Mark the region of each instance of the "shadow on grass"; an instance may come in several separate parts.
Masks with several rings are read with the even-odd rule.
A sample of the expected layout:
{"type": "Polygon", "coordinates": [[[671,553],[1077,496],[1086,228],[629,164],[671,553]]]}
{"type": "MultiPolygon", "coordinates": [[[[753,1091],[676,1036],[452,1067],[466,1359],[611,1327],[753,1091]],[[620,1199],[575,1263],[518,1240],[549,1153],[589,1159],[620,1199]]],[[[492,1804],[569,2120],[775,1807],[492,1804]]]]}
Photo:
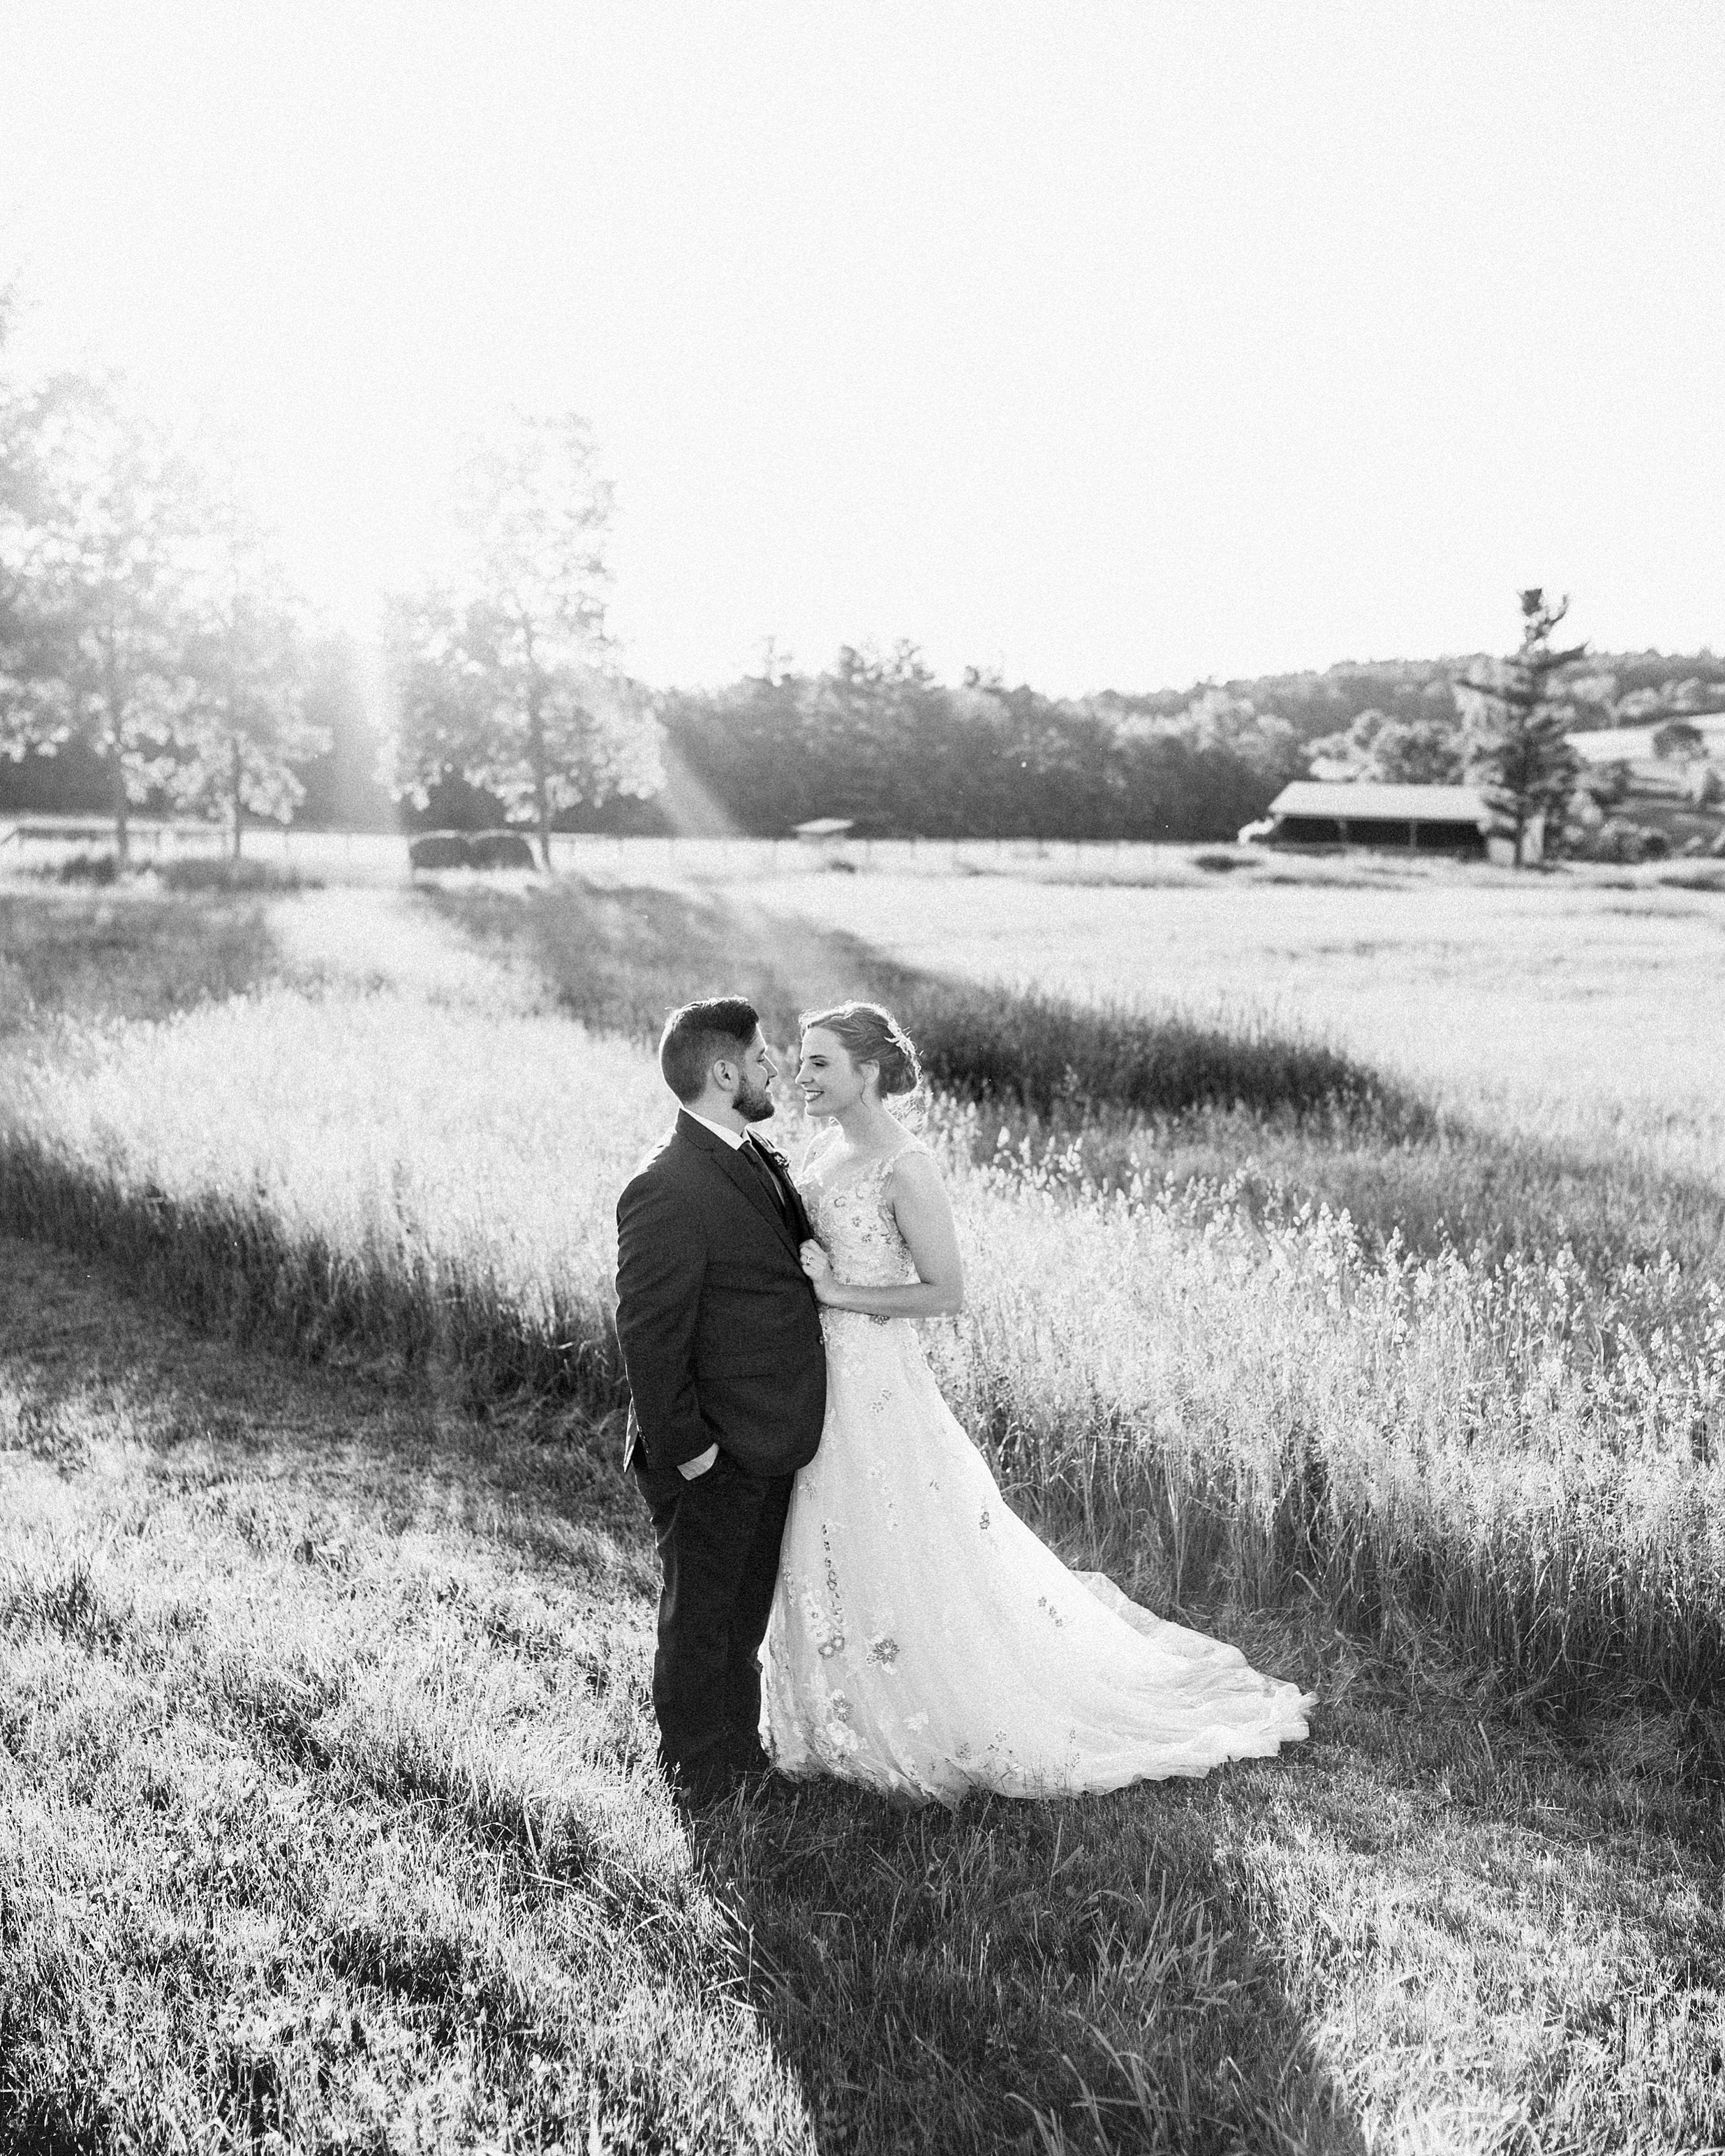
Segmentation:
{"type": "Polygon", "coordinates": [[[1562,1739],[1533,1718],[1496,1709],[1475,1677],[1433,1656],[1418,1677],[1307,1615],[1285,1612],[1227,1628],[1260,1665],[1301,1675],[1327,1701],[1312,1741],[1278,1759],[1096,1799],[1031,1804],[984,1798],[912,1813],[827,1783],[731,1804],[700,1822],[697,1851],[750,1938],[749,1993],[779,2052],[798,2076],[824,2149],[1363,2151],[1393,2114],[1475,2124],[1552,2130],[1567,2146],[1711,2146],[1721,2118],[1712,2037],[1676,2044],[1682,2061],[1662,2076],[1641,2066],[1719,1984],[1725,1930],[1686,1882],[1719,1877],[1717,1807],[1682,1783],[1645,1723],[1592,1723],[1562,1739]],[[1620,1989],[1659,1997],[1664,2035],[1642,2030],[1620,1989]]]}
{"type": "Polygon", "coordinates": [[[697,1827],[697,1850],[750,1938],[750,1995],[779,2053],[798,2076],[823,2151],[1055,2151],[1291,2149],[1355,2152],[1366,2146],[1260,1938],[1247,1876],[1218,1851],[1214,1802],[1181,1788],[1142,1787],[1102,1798],[1030,1804],[985,1796],[911,1811],[860,1790],[824,1782],[718,1810],[697,1827]]]}
{"type": "MultiPolygon", "coordinates": [[[[904,1810],[860,1791],[823,1783],[715,1810],[693,1831],[701,1878],[731,1917],[724,1924],[680,1866],[617,1868],[603,1936],[657,1928],[670,1943],[654,1984],[685,1985],[688,2035],[675,2056],[647,2055],[614,1989],[593,1995],[605,2071],[644,2089],[678,2131],[611,2146],[743,2146],[692,2130],[678,2074],[732,2070],[733,1989],[745,1994],[824,2151],[1362,2150],[1366,2117],[1513,2118],[1571,2147],[1712,2146],[1721,2115],[1711,1997],[1721,1989],[1717,1804],[1676,1778],[1672,1732],[1642,1718],[1558,1742],[1426,1646],[1413,1671],[1368,1654],[1312,1612],[1220,1623],[1259,1666],[1301,1679],[1326,1702],[1312,1740],[1273,1762],[1081,1801],[904,1810]]],[[[474,1912],[505,1883],[522,1919],[582,1892],[623,1808],[649,1803],[639,1774],[652,1569],[644,1515],[603,1430],[427,1414],[425,1403],[199,1338],[75,1265],[21,1244],[0,1244],[8,1357],[32,1404],[22,1419],[0,1383],[0,1440],[75,1476],[82,1430],[117,1401],[151,1478],[213,1504],[270,1577],[393,1562],[369,1540],[403,1532],[491,1537],[501,1597],[527,1630],[491,1637],[511,1666],[561,1658],[570,1681],[542,1710],[562,1731],[588,1693],[629,1694],[591,1753],[592,1783],[534,1784],[437,1734],[377,1746],[366,1723],[331,1732],[328,1647],[295,1661],[278,1644],[234,1670],[221,1722],[320,1773],[305,1732],[341,1747],[325,1794],[334,1810],[382,1800],[398,1818],[431,1814],[474,1912]],[[533,1612],[557,1551],[515,1544],[503,1501],[612,1532],[634,1567],[589,1573],[567,1604],[533,1612]],[[345,1507],[349,1554],[304,1532],[325,1503],[345,1507]]],[[[304,1968],[348,2012],[388,1997],[448,2046],[472,2036],[530,2119],[554,2017],[543,1994],[524,2005],[519,1944],[490,1946],[446,1909],[434,1939],[418,1901],[374,1918],[350,1894],[331,1928],[313,1911],[304,1968]],[[435,1938],[459,1944],[476,1989],[449,1994],[453,1958],[435,1938]]],[[[97,1650],[118,1614],[65,1571],[16,1614],[97,1650]]],[[[0,2142],[37,2147],[51,2117],[0,2112],[0,2142]]],[[[88,1484],[92,1522],[135,1502],[105,1471],[88,1484]]],[[[425,1570],[427,1593],[453,1586],[454,1549],[425,1570]]],[[[558,1971],[582,1967],[579,1930],[558,1948],[558,1971]]],[[[568,2112],[586,2133],[591,2074],[568,2112]]],[[[403,1595],[399,1620],[408,1637],[422,1602],[403,1595]]]]}
{"type": "MultiPolygon", "coordinates": [[[[820,1784],[709,1817],[697,1833],[701,1867],[746,1939],[742,1981],[775,2053],[796,2076],[822,2150],[1208,2149],[1245,2146],[1356,2149],[1254,1928],[1245,1880],[1215,1852],[1213,1807],[1183,1785],[1066,1804],[981,1801],[910,1813],[856,1789],[820,1784]]],[[[75,1473],[82,1430],[121,1404],[155,1481],[186,1487],[268,1565],[342,1566],[363,1560],[325,1547],[316,1511],[323,1491],[345,1513],[344,1543],[371,1513],[377,1533],[398,1532],[397,1491],[410,1485],[439,1519],[515,1544],[536,1572],[562,1553],[516,1540],[515,1517],[604,1532],[619,1545],[610,1572],[584,1567],[589,1586],[623,1598],[644,1626],[651,1586],[644,1515],[602,1429],[429,1417],[414,1400],[199,1337],[120,1289],[119,1278],[0,1245],[0,1280],[13,1285],[8,1350],[28,1372],[29,1449],[75,1473]],[[248,1455],[267,1454],[268,1485],[256,1483],[248,1455]]],[[[389,1753],[391,1802],[436,1803],[449,1827],[490,1851],[519,1831],[538,1871],[547,1865],[553,1838],[523,1826],[521,1804],[461,1763],[389,1753]]],[[[239,1734],[274,1745],[301,1772],[331,1773],[322,1695],[299,1669],[277,1685],[249,1670],[223,1709],[239,1734]]]]}
{"type": "MultiPolygon", "coordinates": [[[[437,1482],[444,1517],[514,1545],[530,1563],[615,1571],[617,1552],[596,1552],[593,1538],[628,1543],[629,1584],[641,1589],[656,1578],[639,1502],[621,1471],[622,1433],[615,1414],[595,1417],[561,1400],[517,1396],[501,1405],[474,1399],[436,1366],[409,1371],[395,1357],[336,1356],[321,1363],[290,1338],[254,1326],[253,1343],[171,1293],[122,1251],[84,1245],[71,1255],[0,1232],[0,1307],[6,1312],[0,1368],[28,1369],[28,1382],[11,1399],[0,1392],[0,1443],[75,1472],[90,1437],[122,1407],[132,1439],[147,1447],[158,1479],[218,1486],[225,1476],[199,1464],[218,1445],[232,1467],[249,1452],[267,1456],[272,1472],[293,1473],[303,1493],[325,1484],[347,1498],[370,1491],[382,1532],[403,1532],[403,1491],[417,1499],[437,1482]]],[[[239,1522],[249,1542],[264,1548],[271,1527],[239,1522]]],[[[320,1553],[285,1546],[281,1554],[323,1559],[320,1553]]]]}
{"type": "Polygon", "coordinates": [[[1329,1046],[1253,1022],[1233,1027],[1204,1024],[1178,1012],[1153,1015],[1046,994],[935,978],[886,958],[855,938],[771,916],[732,899],[648,887],[608,889],[565,879],[532,891],[430,889],[426,895],[444,916],[482,942],[524,944],[572,1014],[597,1027],[655,1043],[670,1008],[701,995],[741,992],[756,1004],[770,1040],[793,1043],[800,1009],[855,995],[889,1002],[916,1040],[929,1079],[960,1099],[1014,1105],[1037,1112],[1105,1109],[1168,1114],[1211,1101],[1261,1111],[1371,1116],[1378,1125],[1411,1136],[1430,1127],[1430,1111],[1412,1094],[1329,1046]]]}
{"type": "Polygon", "coordinates": [[[99,890],[0,890],[0,1031],[59,1013],[79,1018],[157,1019],[205,1001],[225,998],[278,976],[282,966],[264,904],[254,896],[222,891],[167,896],[136,884],[121,884],[99,890]]]}
{"type": "MultiPolygon", "coordinates": [[[[701,1874],[730,1915],[731,1959],[773,2054],[796,2078],[820,2150],[1204,2149],[1282,2145],[1353,2150],[1267,1956],[1253,1943],[1249,1892],[1210,1846],[1214,1826],[1185,1790],[1133,1792],[1086,1804],[970,1803],[958,1811],[906,1812],[860,1791],[824,1784],[710,1817],[697,1830],[701,1874]]],[[[0,1280],[13,1312],[7,1358],[31,1453],[75,1476],[86,1425],[122,1424],[146,1478],[171,1502],[181,1493],[256,1556],[261,1580],[286,1561],[288,1578],[391,1567],[404,1491],[429,1521],[512,1544],[511,1506],[615,1535],[619,1563],[579,1584],[601,1592],[644,1672],[649,1588],[645,1514],[608,1450],[614,1432],[428,1417],[423,1404],[200,1338],[118,1291],[118,1280],[0,1243],[0,1280]],[[341,1508],[340,1542],[324,1548],[316,1514],[325,1499],[341,1508]]],[[[510,1769],[397,1712],[376,1731],[344,1699],[362,1665],[280,1647],[262,1658],[200,1634],[175,1639],[211,1672],[198,1696],[214,1727],[318,1788],[322,1800],[435,1813],[443,1835],[479,1852],[487,1880],[534,1906],[630,1881],[606,1856],[608,1814],[588,1820],[579,1790],[527,1789],[510,1769]]],[[[507,2045],[521,2009],[508,1984],[446,2002],[442,1970],[403,1933],[374,1938],[347,1919],[325,1950],[333,1989],[373,1980],[456,2041],[485,2008],[507,2045]]],[[[105,1649],[76,1578],[54,1575],[30,1606],[0,1614],[105,1649]]],[[[516,1646],[526,1662],[562,1657],[611,1691],[623,1676],[564,1620],[516,1646]]],[[[615,1918],[664,1928],[687,1897],[675,1871],[615,1918]]],[[[730,2025],[731,1989],[716,1964],[689,2007],[730,2025]]],[[[639,1680],[617,1707],[616,1745],[639,1749],[639,1680]]],[[[540,1575],[561,1553],[533,1548],[527,1568],[540,1575]]],[[[138,1675],[137,1640],[116,1637],[138,1675]]]]}
{"type": "Polygon", "coordinates": [[[373,1250],[356,1255],[285,1225],[267,1200],[213,1192],[178,1198],[155,1188],[131,1188],[110,1170],[37,1138],[0,1131],[0,1228],[123,1267],[134,1287],[149,1292],[202,1329],[237,1340],[261,1339],[311,1362],[341,1356],[370,1358],[406,1377],[434,1372],[470,1404],[528,1394],[603,1414],[619,1400],[620,1368],[609,1312],[599,1302],[553,1291],[550,1320],[526,1312],[490,1279],[427,1257],[407,1265],[373,1250]]]}

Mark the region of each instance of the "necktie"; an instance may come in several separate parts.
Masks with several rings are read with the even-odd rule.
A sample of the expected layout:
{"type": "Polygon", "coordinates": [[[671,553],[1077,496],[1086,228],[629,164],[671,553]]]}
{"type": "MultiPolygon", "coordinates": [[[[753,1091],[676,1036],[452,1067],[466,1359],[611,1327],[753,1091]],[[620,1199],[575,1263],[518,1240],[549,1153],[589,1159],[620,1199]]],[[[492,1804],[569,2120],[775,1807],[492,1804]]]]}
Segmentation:
{"type": "Polygon", "coordinates": [[[791,1224],[791,1216],[778,1174],[762,1149],[746,1138],[739,1149],[749,1161],[754,1171],[762,1180],[773,1198],[776,1209],[788,1225],[791,1224]]]}

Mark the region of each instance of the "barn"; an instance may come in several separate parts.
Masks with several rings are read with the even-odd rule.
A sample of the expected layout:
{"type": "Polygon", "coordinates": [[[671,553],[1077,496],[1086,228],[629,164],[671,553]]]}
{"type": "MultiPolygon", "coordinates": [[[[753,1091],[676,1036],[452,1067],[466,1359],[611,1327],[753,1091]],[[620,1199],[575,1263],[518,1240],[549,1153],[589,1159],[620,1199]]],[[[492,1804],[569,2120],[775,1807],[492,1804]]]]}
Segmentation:
{"type": "Polygon", "coordinates": [[[1503,828],[1477,789],[1466,786],[1309,780],[1291,783],[1273,800],[1265,818],[1241,829],[1240,840],[1276,845],[1358,845],[1485,858],[1490,840],[1503,828]]]}

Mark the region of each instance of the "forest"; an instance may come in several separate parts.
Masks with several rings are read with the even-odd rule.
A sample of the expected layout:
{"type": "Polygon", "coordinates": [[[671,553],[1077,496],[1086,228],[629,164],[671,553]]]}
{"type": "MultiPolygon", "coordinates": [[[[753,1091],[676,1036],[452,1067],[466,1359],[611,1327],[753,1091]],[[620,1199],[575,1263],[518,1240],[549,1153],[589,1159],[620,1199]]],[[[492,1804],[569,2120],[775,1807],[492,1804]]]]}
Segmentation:
{"type": "MultiPolygon", "coordinates": [[[[557,829],[778,835],[813,817],[846,817],[860,834],[1206,840],[1230,838],[1316,760],[1367,776],[1442,782],[1461,776],[1461,722],[1452,685],[1485,662],[1479,654],[1429,660],[1343,661],[1326,670],[1062,700],[973,670],[957,686],[941,683],[908,645],[885,656],[849,647],[820,672],[764,671],[718,689],[672,689],[653,696],[662,782],[646,793],[613,793],[557,814],[557,829]]],[[[391,783],[387,710],[378,711],[362,648],[352,635],[331,632],[315,641],[306,664],[304,712],[326,747],[293,765],[302,791],[292,822],[305,829],[485,829],[509,819],[504,798],[451,767],[433,780],[421,804],[391,783]]],[[[1725,708],[1725,659],[1707,652],[1594,654],[1563,690],[1576,730],[1637,724],[1725,708]]],[[[0,758],[0,815],[105,814],[111,793],[100,757],[75,740],[53,752],[0,758]]],[[[167,808],[170,798],[160,788],[141,806],[167,808]]]]}

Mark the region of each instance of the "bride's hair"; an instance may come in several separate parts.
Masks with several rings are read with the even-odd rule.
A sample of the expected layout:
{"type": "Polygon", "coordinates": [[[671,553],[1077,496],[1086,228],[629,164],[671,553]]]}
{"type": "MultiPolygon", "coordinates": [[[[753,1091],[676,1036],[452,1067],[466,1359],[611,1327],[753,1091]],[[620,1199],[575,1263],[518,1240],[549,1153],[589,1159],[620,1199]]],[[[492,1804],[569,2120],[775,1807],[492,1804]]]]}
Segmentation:
{"type": "Polygon", "coordinates": [[[831,1009],[803,1013],[798,1021],[801,1034],[818,1027],[832,1033],[857,1064],[873,1064],[878,1068],[880,1091],[884,1096],[912,1092],[921,1082],[921,1069],[914,1045],[890,1012],[874,1004],[851,999],[831,1009]]]}

